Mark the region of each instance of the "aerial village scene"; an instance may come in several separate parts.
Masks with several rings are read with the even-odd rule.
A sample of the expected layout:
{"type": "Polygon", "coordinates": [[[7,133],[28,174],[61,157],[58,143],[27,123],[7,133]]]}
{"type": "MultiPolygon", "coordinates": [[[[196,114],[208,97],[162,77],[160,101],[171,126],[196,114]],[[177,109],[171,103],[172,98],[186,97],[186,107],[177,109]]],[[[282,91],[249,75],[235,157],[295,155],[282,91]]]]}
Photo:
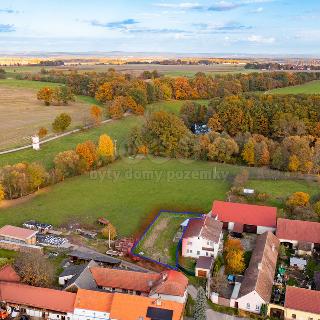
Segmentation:
{"type": "Polygon", "coordinates": [[[139,1],[67,0],[1,0],[0,6],[0,319],[34,320],[242,320],[320,320],[320,1],[240,0],[203,0],[194,2],[143,0],[139,1]]]}

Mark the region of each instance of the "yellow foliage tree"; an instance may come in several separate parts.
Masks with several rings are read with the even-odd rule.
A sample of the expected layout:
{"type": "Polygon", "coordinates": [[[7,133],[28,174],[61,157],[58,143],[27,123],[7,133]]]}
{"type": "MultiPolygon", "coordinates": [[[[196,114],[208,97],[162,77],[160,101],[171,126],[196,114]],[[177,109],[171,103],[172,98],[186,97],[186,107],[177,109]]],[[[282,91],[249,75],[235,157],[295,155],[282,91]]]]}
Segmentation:
{"type": "Polygon", "coordinates": [[[101,232],[103,237],[107,239],[109,239],[109,235],[110,236],[110,240],[114,240],[117,236],[117,232],[115,227],[110,223],[105,227],[103,228],[101,232]]]}
{"type": "Polygon", "coordinates": [[[296,192],[289,196],[289,197],[286,203],[287,206],[290,207],[301,207],[306,206],[309,204],[310,196],[308,193],[302,192],[296,192]]]}
{"type": "Polygon", "coordinates": [[[0,183],[0,203],[1,203],[3,199],[4,201],[5,196],[5,192],[3,187],[0,183]]]}
{"type": "Polygon", "coordinates": [[[114,97],[113,89],[113,85],[111,82],[107,82],[102,85],[101,85],[96,93],[95,97],[99,102],[103,102],[104,103],[107,101],[111,101],[114,97]]]}
{"type": "Polygon", "coordinates": [[[220,119],[218,114],[214,114],[209,120],[208,122],[208,126],[211,130],[215,132],[219,132],[219,131],[223,130],[223,128],[221,124],[220,119]]]}
{"type": "Polygon", "coordinates": [[[249,139],[249,141],[245,144],[243,149],[242,156],[243,160],[247,162],[248,165],[254,165],[255,163],[255,147],[253,139],[249,139]]]}
{"type": "Polygon", "coordinates": [[[107,160],[111,162],[112,161],[114,160],[115,154],[115,148],[114,144],[112,140],[108,135],[104,134],[100,136],[99,140],[98,149],[98,153],[102,158],[107,160]]]}
{"type": "Polygon", "coordinates": [[[239,249],[235,250],[231,250],[231,251],[227,253],[225,260],[226,260],[226,271],[231,274],[242,274],[245,269],[244,255],[244,251],[239,249]]]}
{"type": "Polygon", "coordinates": [[[289,171],[293,172],[297,172],[299,168],[300,164],[300,160],[299,159],[296,155],[292,155],[291,157],[290,155],[288,166],[289,171]]]}

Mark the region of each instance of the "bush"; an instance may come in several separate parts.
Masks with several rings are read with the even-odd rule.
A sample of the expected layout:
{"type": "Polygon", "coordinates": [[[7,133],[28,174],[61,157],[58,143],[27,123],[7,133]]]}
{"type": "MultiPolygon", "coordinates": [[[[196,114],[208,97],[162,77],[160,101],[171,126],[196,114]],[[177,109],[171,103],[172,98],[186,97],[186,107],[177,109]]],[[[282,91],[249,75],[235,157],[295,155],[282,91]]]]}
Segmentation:
{"type": "Polygon", "coordinates": [[[59,132],[63,132],[70,126],[71,122],[71,116],[66,113],[61,113],[61,114],[57,116],[52,124],[52,127],[54,131],[58,133],[59,132]]]}

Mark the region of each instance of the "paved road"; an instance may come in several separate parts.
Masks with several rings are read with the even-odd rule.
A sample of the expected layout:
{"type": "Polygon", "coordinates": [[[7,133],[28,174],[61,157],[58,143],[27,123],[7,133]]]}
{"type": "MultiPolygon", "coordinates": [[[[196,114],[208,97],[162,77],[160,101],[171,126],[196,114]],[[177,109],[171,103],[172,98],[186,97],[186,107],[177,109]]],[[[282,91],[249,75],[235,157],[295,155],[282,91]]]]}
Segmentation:
{"type": "MultiPolygon", "coordinates": [[[[217,312],[213,310],[207,305],[206,315],[207,319],[208,320],[242,320],[245,318],[242,318],[234,316],[221,313],[217,312]]],[[[194,301],[196,298],[197,294],[197,290],[193,285],[189,285],[188,288],[188,292],[194,301]]]]}

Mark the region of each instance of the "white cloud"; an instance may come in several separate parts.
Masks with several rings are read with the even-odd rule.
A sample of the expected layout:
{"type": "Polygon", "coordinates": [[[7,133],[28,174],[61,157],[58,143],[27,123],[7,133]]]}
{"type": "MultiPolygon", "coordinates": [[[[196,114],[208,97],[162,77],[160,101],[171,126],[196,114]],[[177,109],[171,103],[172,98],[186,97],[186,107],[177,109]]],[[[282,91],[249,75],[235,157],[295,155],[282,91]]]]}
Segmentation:
{"type": "Polygon", "coordinates": [[[256,43],[271,44],[275,42],[275,38],[273,37],[264,37],[260,35],[252,35],[247,38],[247,41],[251,42],[256,43]]]}
{"type": "Polygon", "coordinates": [[[194,9],[199,8],[202,6],[198,3],[192,2],[183,2],[181,3],[156,3],[155,6],[166,8],[171,8],[190,9],[194,9]]]}
{"type": "Polygon", "coordinates": [[[259,7],[259,8],[254,9],[249,12],[253,13],[260,13],[264,11],[264,8],[263,7],[259,7]]]}

